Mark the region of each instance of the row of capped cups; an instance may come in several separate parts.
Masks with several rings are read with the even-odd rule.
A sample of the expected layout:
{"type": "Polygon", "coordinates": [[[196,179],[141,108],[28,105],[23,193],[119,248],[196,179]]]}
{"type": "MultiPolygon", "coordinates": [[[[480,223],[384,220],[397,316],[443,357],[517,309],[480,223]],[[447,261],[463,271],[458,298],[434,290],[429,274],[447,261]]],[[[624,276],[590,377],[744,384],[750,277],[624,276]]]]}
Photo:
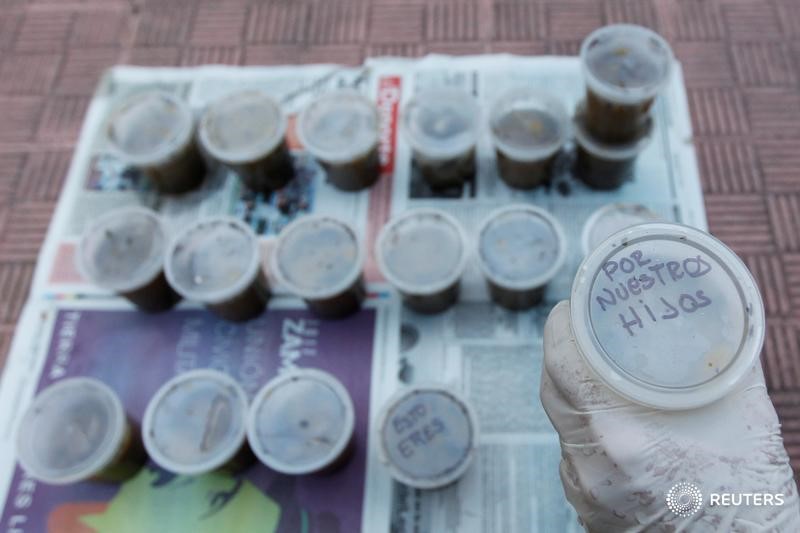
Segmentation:
{"type": "MultiPolygon", "coordinates": [[[[146,312],[170,309],[181,297],[202,303],[225,320],[242,321],[262,314],[271,295],[256,234],[244,223],[231,217],[203,218],[188,226],[171,240],[158,214],[146,208],[123,208],[98,217],[85,231],[77,248],[77,267],[84,277],[99,286],[122,295],[146,312]]],[[[280,284],[305,301],[311,311],[324,318],[345,317],[359,309],[366,295],[363,273],[365,248],[355,229],[339,219],[322,215],[309,215],[296,219],[282,230],[270,255],[270,269],[280,284]]],[[[375,252],[378,265],[385,278],[399,290],[406,304],[416,311],[431,313],[445,310],[459,298],[459,282],[471,254],[470,240],[461,224],[444,211],[432,209],[412,209],[390,220],[378,235],[375,252]]],[[[548,281],[558,272],[567,254],[563,228],[546,210],[522,204],[496,210],[483,222],[478,233],[478,258],[494,301],[511,309],[522,309],[537,304],[548,281]]]]}
{"type": "MultiPolygon", "coordinates": [[[[420,208],[409,210],[393,218],[380,230],[375,245],[375,258],[382,275],[398,290],[407,306],[420,313],[438,313],[453,305],[459,299],[461,278],[472,254],[472,245],[465,229],[452,215],[437,209],[420,208]]],[[[353,227],[331,216],[312,215],[298,218],[281,231],[271,255],[271,272],[290,292],[304,299],[310,310],[323,317],[332,318],[346,316],[359,308],[366,294],[363,275],[365,248],[353,227]]],[[[540,302],[547,284],[559,271],[566,258],[566,240],[560,223],[544,209],[520,203],[497,210],[485,218],[478,231],[478,261],[494,301],[510,309],[526,309],[540,302]]]]}
{"type": "MultiPolygon", "coordinates": [[[[104,131],[106,146],[120,160],[141,170],[161,193],[183,194],[200,186],[206,174],[203,153],[235,172],[250,190],[266,193],[283,188],[294,177],[294,167],[286,139],[288,120],[279,104],[263,91],[252,89],[232,93],[208,104],[197,122],[188,102],[165,91],[144,91],[129,96],[112,109],[104,131]]],[[[326,172],[328,181],[342,190],[359,190],[370,186],[380,175],[378,148],[379,133],[377,107],[367,98],[353,90],[337,90],[319,96],[303,110],[297,120],[297,136],[326,172]]]]}
{"type": "Polygon", "coordinates": [[[280,375],[264,385],[250,403],[242,386],[226,374],[212,369],[200,369],[182,373],[163,384],[149,401],[143,416],[141,430],[126,411],[118,395],[100,380],[87,377],[66,378],[50,386],[37,395],[23,416],[17,434],[17,455],[24,469],[34,478],[50,484],[61,485],[85,481],[121,482],[137,474],[148,458],[167,471],[184,475],[198,475],[216,471],[236,473],[251,465],[255,458],[277,472],[294,475],[307,474],[337,467],[345,462],[352,448],[355,423],[355,413],[351,397],[342,384],[329,373],[313,369],[294,370],[280,375]]]}
{"type": "MultiPolygon", "coordinates": [[[[327,372],[309,368],[288,371],[266,383],[249,403],[245,390],[227,374],[206,368],[185,372],[164,383],[147,403],[140,430],[116,393],[99,379],[84,377],[65,378],[40,392],[23,415],[17,433],[17,457],[28,475],[48,484],[63,485],[85,481],[122,482],[138,474],[148,457],[162,469],[180,475],[200,475],[212,472],[235,474],[249,467],[255,460],[284,475],[304,475],[332,471],[346,463],[355,449],[355,408],[349,393],[341,382],[327,372]]],[[[428,489],[445,486],[457,480],[472,463],[477,448],[478,422],[468,402],[447,387],[435,383],[402,388],[385,403],[378,417],[377,438],[380,458],[394,479],[414,487],[428,489]]]]}

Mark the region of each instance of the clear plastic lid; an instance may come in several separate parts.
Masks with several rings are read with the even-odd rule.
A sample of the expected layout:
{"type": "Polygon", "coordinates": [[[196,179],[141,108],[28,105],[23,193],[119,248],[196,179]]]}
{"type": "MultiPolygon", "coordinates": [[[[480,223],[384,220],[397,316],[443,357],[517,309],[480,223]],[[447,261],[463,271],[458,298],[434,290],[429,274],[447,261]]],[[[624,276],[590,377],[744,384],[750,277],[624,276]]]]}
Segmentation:
{"type": "Polygon", "coordinates": [[[145,447],[151,459],[168,471],[186,475],[196,475],[212,471],[222,466],[234,457],[244,444],[246,434],[245,423],[248,406],[245,392],[239,384],[226,374],[215,370],[202,369],[186,372],[175,377],[163,385],[151,399],[144,414],[142,430],[145,447]]]}
{"type": "Polygon", "coordinates": [[[210,104],[200,119],[199,130],[199,138],[204,148],[215,158],[223,162],[234,164],[256,161],[270,154],[282,141],[286,132],[287,120],[277,102],[263,92],[256,90],[248,90],[231,94],[210,104]]]}
{"type": "Polygon", "coordinates": [[[317,299],[333,297],[348,289],[361,275],[364,259],[364,250],[353,228],[340,220],[322,215],[300,217],[288,225],[281,232],[271,256],[271,269],[281,284],[287,286],[291,292],[305,299],[317,299]]]}
{"type": "Polygon", "coordinates": [[[460,223],[450,215],[440,210],[425,208],[420,208],[407,211],[389,221],[382,229],[378,237],[376,247],[376,258],[383,276],[398,289],[408,294],[423,295],[436,293],[449,287],[461,277],[466,267],[469,254],[466,233],[460,223]]]}
{"type": "Polygon", "coordinates": [[[702,231],[678,224],[650,223],[631,227],[613,235],[596,248],[583,262],[574,281],[570,303],[573,330],[579,347],[589,365],[610,388],[637,403],[661,409],[687,409],[713,402],[726,394],[751,367],[762,347],[765,327],[763,304],[754,279],[741,260],[721,242],[702,231]]]}
{"type": "Polygon", "coordinates": [[[430,159],[443,160],[460,156],[475,147],[479,131],[480,110],[473,96],[463,90],[442,88],[425,90],[416,94],[403,109],[403,130],[407,139],[413,150],[430,159]]]}
{"type": "Polygon", "coordinates": [[[110,465],[122,445],[128,427],[125,413],[119,398],[107,385],[93,378],[80,377],[63,379],[39,393],[23,416],[17,437],[17,454],[22,467],[33,477],[49,484],[70,484],[91,478],[110,465]]]}
{"type": "Polygon", "coordinates": [[[585,105],[581,103],[577,108],[573,120],[573,129],[576,142],[584,149],[594,156],[600,159],[614,161],[622,161],[636,158],[648,145],[652,139],[654,127],[652,117],[648,117],[645,123],[644,128],[640,137],[627,143],[613,144],[605,143],[594,138],[589,131],[586,122],[585,105]]]}
{"type": "Polygon", "coordinates": [[[334,164],[348,163],[366,155],[377,146],[379,133],[377,108],[368,98],[353,90],[337,90],[322,95],[305,108],[298,117],[297,134],[305,148],[316,158],[334,164]]]}
{"type": "Polygon", "coordinates": [[[593,212],[587,220],[583,227],[581,239],[584,256],[587,255],[608,237],[619,231],[638,224],[661,221],[661,217],[644,206],[639,204],[614,203],[605,205],[593,212]]]}
{"type": "Polygon", "coordinates": [[[328,373],[314,369],[299,369],[282,374],[265,385],[255,396],[248,418],[248,439],[254,452],[262,462],[277,472],[295,475],[306,474],[318,471],[332,464],[343,454],[353,435],[355,424],[355,411],[350,395],[339,381],[328,373]]]}
{"type": "Polygon", "coordinates": [[[484,274],[495,284],[513,289],[530,289],[542,286],[555,276],[564,264],[567,248],[564,233],[560,223],[546,210],[534,206],[518,204],[496,210],[483,222],[478,232],[478,253],[479,263],[484,274]]]}
{"type": "Polygon", "coordinates": [[[489,124],[495,146],[508,157],[520,161],[535,161],[549,157],[557,152],[563,145],[569,136],[569,119],[566,109],[559,99],[547,93],[528,88],[514,88],[503,93],[493,104],[490,110],[489,124]]]}
{"type": "Polygon", "coordinates": [[[477,438],[477,422],[472,410],[460,396],[441,386],[432,384],[418,386],[397,392],[386,404],[379,416],[379,452],[381,460],[386,465],[397,480],[411,487],[429,489],[445,486],[458,479],[468,468],[474,458],[477,438]]]}
{"type": "Polygon", "coordinates": [[[618,24],[602,27],[594,31],[583,41],[580,52],[584,74],[588,86],[594,93],[613,102],[624,104],[635,104],[653,98],[668,80],[673,60],[673,53],[668,43],[659,34],[641,26],[625,24],[618,24]]]}
{"type": "Polygon", "coordinates": [[[85,230],[79,243],[76,258],[76,266],[84,278],[101,287],[118,292],[127,292],[142,287],[152,280],[162,271],[166,246],[166,237],[162,223],[156,213],[144,208],[124,208],[111,211],[95,219],[85,230]]]}
{"type": "Polygon", "coordinates": [[[106,135],[112,150],[123,160],[133,165],[148,166],[161,164],[167,161],[176,152],[184,148],[191,140],[193,132],[193,114],[188,104],[168,93],[160,91],[147,91],[135,94],[125,100],[111,112],[106,131],[106,135]]]}
{"type": "Polygon", "coordinates": [[[260,266],[260,256],[257,238],[253,231],[239,220],[231,217],[213,217],[201,220],[188,227],[173,240],[167,253],[165,268],[167,278],[170,284],[183,298],[209,304],[225,302],[238,295],[251,284],[258,274],[260,266]]]}

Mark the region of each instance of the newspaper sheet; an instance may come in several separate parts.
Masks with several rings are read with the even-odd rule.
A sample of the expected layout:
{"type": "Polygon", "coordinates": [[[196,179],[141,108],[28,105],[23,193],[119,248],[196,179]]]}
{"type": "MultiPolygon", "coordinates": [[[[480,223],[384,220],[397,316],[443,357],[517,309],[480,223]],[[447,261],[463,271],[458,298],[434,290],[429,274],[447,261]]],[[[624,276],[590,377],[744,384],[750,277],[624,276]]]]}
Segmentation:
{"type": "Polygon", "coordinates": [[[655,138],[638,160],[635,180],[614,192],[591,192],[571,175],[572,149],[568,146],[557,162],[552,184],[533,191],[514,191],[499,181],[488,131],[479,139],[477,174],[467,185],[444,191],[431,190],[420,177],[399,127],[400,109],[418,89],[436,86],[457,86],[474,94],[484,114],[497,93],[514,85],[534,86],[559,94],[570,110],[582,96],[583,86],[578,58],[496,56],[455,57],[431,56],[420,60],[374,59],[355,69],[327,65],[269,68],[204,67],[188,69],[114,68],[104,77],[91,103],[63,192],[38,263],[30,299],[19,325],[0,390],[0,483],[3,531],[245,531],[254,516],[267,532],[481,532],[578,531],[581,527],[564,497],[558,474],[559,444],[538,399],[543,323],[554,302],[568,297],[572,278],[582,257],[579,243],[582,224],[594,209],[611,202],[640,202],[667,219],[706,228],[684,87],[679,67],[655,108],[655,138]],[[366,268],[371,293],[365,310],[345,321],[323,322],[305,312],[302,303],[279,293],[264,316],[246,325],[227,325],[187,302],[168,314],[154,317],[137,313],[125,302],[86,283],[74,267],[75,244],[87,220],[122,205],[146,205],[162,213],[173,231],[202,215],[229,214],[243,218],[261,237],[266,258],[274,235],[290,220],[305,213],[328,213],[349,221],[362,233],[369,251],[382,224],[392,215],[415,206],[434,206],[449,211],[471,231],[494,207],[523,201],[546,208],[564,224],[569,242],[568,262],[547,290],[547,301],[532,311],[513,313],[490,304],[477,264],[470,265],[462,283],[462,303],[437,316],[422,316],[407,310],[379,276],[370,252],[366,268]],[[41,485],[25,475],[14,462],[14,436],[20,414],[37,390],[58,379],[77,374],[98,376],[117,390],[134,418],[139,418],[148,398],[159,385],[179,371],[206,366],[221,368],[241,381],[249,394],[282,369],[292,365],[327,368],[346,383],[358,410],[358,452],[346,468],[330,477],[285,478],[258,466],[236,480],[214,475],[190,480],[172,477],[152,466],[119,488],[87,483],[60,489],[41,485]],[[296,178],[288,187],[267,197],[243,190],[235,176],[221,168],[212,168],[202,190],[175,198],[158,196],[138,173],[109,156],[101,136],[109,110],[124,95],[155,86],[186,98],[198,114],[206,103],[233,90],[256,86],[275,96],[289,113],[288,141],[295,160],[296,178]],[[418,491],[393,483],[376,457],[373,423],[382,402],[401,384],[440,380],[460,390],[475,406],[481,431],[476,463],[458,483],[439,491],[418,491]],[[375,101],[380,113],[382,179],[368,191],[346,194],[335,189],[302,147],[292,129],[296,113],[318,94],[337,87],[355,88],[375,101]]]}

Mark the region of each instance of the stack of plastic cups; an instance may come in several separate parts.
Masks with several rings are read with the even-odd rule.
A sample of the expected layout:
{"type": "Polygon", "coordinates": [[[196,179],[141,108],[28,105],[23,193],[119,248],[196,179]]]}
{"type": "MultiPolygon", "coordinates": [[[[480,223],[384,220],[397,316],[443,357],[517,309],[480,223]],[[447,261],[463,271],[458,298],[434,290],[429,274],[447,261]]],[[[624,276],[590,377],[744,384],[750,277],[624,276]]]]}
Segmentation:
{"type": "Polygon", "coordinates": [[[573,122],[577,147],[576,174],[587,185],[596,189],[616,189],[632,178],[635,160],[652,138],[653,122],[650,110],[656,97],[668,80],[673,60],[672,50],[664,39],[649,29],[634,25],[620,24],[602,27],[590,34],[583,42],[580,53],[587,91],[585,101],[578,104],[573,122]]]}

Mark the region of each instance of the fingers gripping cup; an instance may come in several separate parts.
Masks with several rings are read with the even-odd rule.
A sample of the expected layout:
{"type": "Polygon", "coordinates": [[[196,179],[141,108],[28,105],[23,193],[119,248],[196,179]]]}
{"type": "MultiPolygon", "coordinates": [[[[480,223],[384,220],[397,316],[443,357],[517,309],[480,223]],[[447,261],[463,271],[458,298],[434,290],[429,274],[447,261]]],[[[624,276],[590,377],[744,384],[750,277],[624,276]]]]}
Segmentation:
{"type": "Polygon", "coordinates": [[[336,318],[346,316],[358,310],[367,294],[362,275],[364,250],[353,228],[338,219],[326,216],[303,216],[282,229],[271,257],[271,269],[279,281],[293,293],[303,298],[312,312],[325,318],[336,318]]]}
{"type": "Polygon", "coordinates": [[[174,239],[167,253],[166,264],[166,276],[173,288],[186,299],[199,302],[224,319],[234,321],[244,321],[255,317],[263,312],[270,295],[265,275],[261,267],[261,259],[257,237],[250,228],[237,219],[229,217],[214,217],[201,220],[188,227],[174,239]]]}
{"type": "Polygon", "coordinates": [[[335,186],[346,191],[355,191],[370,187],[380,176],[380,166],[378,148],[379,133],[377,107],[369,100],[354,90],[337,90],[321,96],[310,104],[298,117],[297,133],[303,145],[320,164],[326,172],[328,180],[335,186]]]}
{"type": "Polygon", "coordinates": [[[437,385],[424,385],[405,390],[401,390],[387,402],[378,419],[379,457],[396,480],[411,487],[422,489],[433,489],[446,486],[454,482],[464,474],[474,459],[477,445],[477,419],[467,402],[454,393],[437,385]]]}
{"type": "Polygon", "coordinates": [[[434,188],[454,186],[462,184],[475,174],[475,150],[478,134],[480,111],[475,99],[468,92],[452,89],[432,89],[419,92],[406,106],[403,115],[403,129],[407,139],[412,148],[414,160],[424,179],[434,188]]]}
{"type": "Polygon", "coordinates": [[[111,113],[105,132],[109,148],[124,162],[138,168],[147,175],[159,191],[165,193],[182,193],[198,187],[205,177],[205,165],[194,139],[194,118],[189,105],[169,93],[158,91],[149,91],[135,94],[124,101],[111,113]]]}
{"type": "Polygon", "coordinates": [[[721,242],[702,231],[678,224],[650,223],[635,226],[611,235],[584,260],[573,283],[570,305],[573,329],[578,347],[590,367],[613,391],[635,402],[658,409],[674,410],[695,408],[712,402],[727,394],[751,368],[762,347],[765,328],[763,304],[754,279],[741,260],[721,242]]]}
{"type": "Polygon", "coordinates": [[[641,137],[626,144],[609,144],[599,141],[590,134],[587,128],[587,121],[584,109],[580,105],[574,118],[574,130],[577,148],[577,155],[575,163],[575,172],[578,178],[591,188],[602,190],[610,190],[618,188],[634,178],[635,163],[639,155],[648,145],[652,139],[653,125],[652,120],[648,118],[641,137]]]}
{"type": "Polygon", "coordinates": [[[85,231],[79,243],[76,258],[76,265],[82,276],[97,286],[120,294],[142,310],[153,312],[166,310],[174,306],[180,298],[167,282],[164,272],[164,257],[167,246],[167,236],[160,218],[153,211],[142,208],[125,208],[112,211],[95,219],[85,231]]]}
{"type": "Polygon", "coordinates": [[[501,306],[516,310],[530,308],[542,300],[547,283],[557,274],[564,264],[567,248],[563,230],[560,223],[545,210],[530,205],[513,205],[496,211],[483,222],[478,232],[478,254],[479,264],[487,282],[492,299],[501,306]]]}
{"type": "Polygon", "coordinates": [[[610,236],[622,230],[638,224],[662,221],[661,217],[644,206],[637,204],[614,203],[608,204],[593,212],[587,220],[583,227],[581,241],[584,256],[586,256],[610,236]]]}
{"type": "Polygon", "coordinates": [[[93,378],[80,377],[61,380],[40,392],[23,416],[17,436],[17,454],[23,469],[32,477],[48,484],[63,485],[88,480],[119,482],[132,477],[142,466],[147,458],[141,443],[138,429],[126,414],[118,397],[107,385],[93,378]]]}
{"type": "Polygon", "coordinates": [[[601,142],[610,144],[630,142],[642,136],[647,127],[650,109],[656,96],[668,80],[673,59],[672,50],[663,38],[649,29],[635,25],[619,24],[598,28],[584,40],[580,53],[587,90],[587,127],[591,134],[601,142]]]}
{"type": "Polygon", "coordinates": [[[248,438],[251,447],[261,462],[273,470],[283,474],[300,475],[331,470],[343,464],[352,449],[355,421],[355,411],[350,395],[341,383],[329,373],[313,369],[299,369],[285,373],[267,383],[257,394],[251,406],[248,421],[248,438]]]}
{"type": "Polygon", "coordinates": [[[461,277],[465,269],[469,255],[466,234],[460,223],[447,213],[434,209],[412,209],[394,218],[381,230],[376,243],[376,259],[383,276],[400,292],[406,305],[420,313],[435,313],[445,310],[458,300],[461,277]]]}
{"type": "Polygon", "coordinates": [[[147,405],[143,420],[143,434],[144,444],[151,459],[165,470],[181,475],[198,475],[214,471],[237,472],[252,463],[253,457],[246,443],[246,417],[248,408],[247,397],[241,386],[228,375],[208,368],[183,373],[170,380],[159,389],[147,405]]]}
{"type": "Polygon", "coordinates": [[[253,89],[232,94],[213,103],[204,112],[199,124],[199,139],[203,147],[211,156],[236,172],[247,187],[256,192],[267,193],[282,188],[291,180],[294,174],[292,162],[285,139],[287,120],[277,103],[264,93],[253,89]]]}
{"type": "Polygon", "coordinates": [[[509,91],[500,96],[493,105],[490,111],[490,128],[495,148],[498,168],[500,176],[509,186],[522,189],[530,189],[542,184],[549,179],[553,162],[569,135],[569,122],[566,110],[559,100],[551,95],[534,90],[517,88],[509,91]]]}

